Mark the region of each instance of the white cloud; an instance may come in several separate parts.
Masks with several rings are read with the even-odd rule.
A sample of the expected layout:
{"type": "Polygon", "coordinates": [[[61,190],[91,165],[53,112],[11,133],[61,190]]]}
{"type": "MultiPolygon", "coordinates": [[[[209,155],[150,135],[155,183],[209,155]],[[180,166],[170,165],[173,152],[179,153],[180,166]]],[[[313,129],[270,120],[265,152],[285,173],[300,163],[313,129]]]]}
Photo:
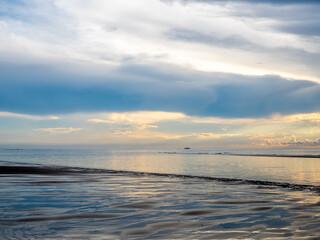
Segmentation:
{"type": "Polygon", "coordinates": [[[189,135],[185,136],[187,137],[195,137],[199,139],[218,139],[222,138],[237,137],[242,136],[242,134],[223,134],[207,133],[197,133],[189,135]]]}
{"type": "Polygon", "coordinates": [[[59,117],[55,116],[43,116],[33,115],[23,114],[8,112],[0,112],[0,117],[7,117],[20,118],[36,120],[56,120],[60,119],[59,117]]]}
{"type": "Polygon", "coordinates": [[[41,132],[42,132],[53,134],[69,134],[69,133],[82,130],[82,128],[76,128],[71,127],[67,128],[42,128],[34,129],[34,131],[41,132]]]}
{"type": "Polygon", "coordinates": [[[252,126],[258,126],[276,124],[283,124],[281,123],[290,124],[297,124],[302,123],[304,124],[309,123],[320,124],[320,114],[319,112],[315,112],[313,113],[304,113],[298,114],[284,115],[276,114],[270,117],[264,118],[230,118],[208,117],[189,117],[192,122],[197,123],[204,123],[234,125],[244,125],[244,124],[252,126]]]}
{"type": "Polygon", "coordinates": [[[244,74],[277,74],[287,77],[319,80],[320,74],[316,60],[319,59],[320,49],[317,39],[313,38],[305,38],[277,30],[277,26],[295,19],[295,15],[299,14],[299,8],[282,6],[281,13],[290,11],[292,19],[288,16],[284,19],[268,17],[260,18],[261,12],[272,13],[276,8],[271,4],[264,5],[255,10],[256,5],[244,2],[236,4],[220,4],[213,1],[209,4],[201,1],[188,4],[176,1],[170,4],[156,0],[137,0],[133,2],[125,0],[94,0],[90,1],[68,0],[61,0],[41,1],[31,0],[26,2],[26,6],[13,9],[23,17],[18,18],[13,14],[9,14],[0,21],[0,34],[1,44],[0,49],[4,61],[17,61],[17,55],[24,60],[20,62],[34,61],[39,63],[55,61],[85,62],[89,64],[117,65],[128,62],[161,62],[186,66],[200,70],[230,72],[244,74]],[[206,44],[194,42],[168,39],[167,32],[176,28],[196,31],[200,33],[226,40],[225,46],[218,45],[210,42],[206,44]],[[228,39],[242,39],[231,43],[239,46],[235,48],[228,47],[228,39]],[[251,45],[251,49],[242,49],[240,44],[244,41],[251,45]],[[241,14],[238,10],[250,9],[241,14]]]}
{"type": "Polygon", "coordinates": [[[106,119],[101,119],[93,118],[88,120],[88,122],[93,123],[105,123],[113,125],[129,125],[133,128],[141,130],[148,128],[158,128],[154,123],[165,121],[169,121],[183,119],[187,116],[181,113],[171,112],[149,111],[136,111],[134,112],[114,113],[110,113],[106,114],[106,119]]]}

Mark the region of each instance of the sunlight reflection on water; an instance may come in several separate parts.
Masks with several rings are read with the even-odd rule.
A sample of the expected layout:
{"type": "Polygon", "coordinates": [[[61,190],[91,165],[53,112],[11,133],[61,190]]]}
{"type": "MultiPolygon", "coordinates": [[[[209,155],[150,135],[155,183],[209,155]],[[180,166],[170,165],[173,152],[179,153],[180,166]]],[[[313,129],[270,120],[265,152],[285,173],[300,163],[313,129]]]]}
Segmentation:
{"type": "MultiPolygon", "coordinates": [[[[161,152],[137,151],[115,151],[96,149],[39,149],[37,150],[0,150],[0,160],[18,162],[35,163],[55,165],[85,167],[146,172],[169,173],[205,176],[259,180],[285,182],[301,184],[307,184],[320,185],[320,176],[318,172],[320,168],[320,158],[271,157],[251,156],[235,156],[223,155],[201,154],[192,154],[195,153],[206,153],[209,151],[195,152],[190,151],[173,154],[161,152]]],[[[285,149],[284,153],[293,153],[285,149]]],[[[306,154],[306,152],[299,152],[299,154],[306,154]]],[[[279,152],[283,154],[280,150],[276,150],[279,152]]],[[[213,151],[208,153],[215,153],[213,151]]]]}
{"type": "Polygon", "coordinates": [[[191,179],[123,174],[94,173],[88,174],[81,173],[74,175],[2,175],[0,198],[0,239],[158,239],[263,239],[310,239],[319,236],[320,226],[320,197],[318,193],[303,191],[295,191],[274,187],[267,187],[250,185],[223,183],[198,179],[191,179]]]}

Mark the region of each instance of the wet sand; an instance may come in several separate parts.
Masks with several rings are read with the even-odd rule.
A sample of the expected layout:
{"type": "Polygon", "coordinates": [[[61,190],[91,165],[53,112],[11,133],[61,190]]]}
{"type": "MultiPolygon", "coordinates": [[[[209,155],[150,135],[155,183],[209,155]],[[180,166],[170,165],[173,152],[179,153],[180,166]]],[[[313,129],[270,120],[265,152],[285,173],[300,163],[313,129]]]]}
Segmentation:
{"type": "Polygon", "coordinates": [[[320,233],[320,199],[319,192],[301,188],[286,188],[281,186],[256,183],[252,184],[239,181],[221,181],[214,179],[186,177],[179,175],[150,174],[101,170],[91,170],[80,168],[69,168],[21,165],[0,167],[0,239],[186,239],[319,239],[320,233]]]}

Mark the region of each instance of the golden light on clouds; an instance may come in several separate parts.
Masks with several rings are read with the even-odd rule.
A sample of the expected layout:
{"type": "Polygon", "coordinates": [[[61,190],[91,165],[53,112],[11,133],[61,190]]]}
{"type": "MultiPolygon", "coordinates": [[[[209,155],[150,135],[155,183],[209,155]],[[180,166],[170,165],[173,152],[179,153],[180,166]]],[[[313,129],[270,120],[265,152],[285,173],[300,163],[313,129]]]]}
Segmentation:
{"type": "Polygon", "coordinates": [[[44,128],[34,129],[34,131],[47,133],[52,134],[67,134],[73,132],[82,130],[82,128],[76,128],[70,127],[68,128],[44,128]]]}
{"type": "Polygon", "coordinates": [[[33,142],[42,143],[55,141],[59,144],[66,139],[71,143],[124,143],[131,141],[143,144],[157,141],[180,142],[232,146],[237,144],[243,146],[318,146],[320,131],[320,109],[317,103],[320,93],[320,70],[319,66],[320,52],[317,4],[283,4],[279,5],[276,1],[261,1],[260,5],[250,1],[207,1],[119,0],[69,1],[55,0],[53,4],[37,0],[23,1],[5,1],[0,24],[0,65],[2,80],[0,96],[0,128],[1,142],[33,142]],[[297,20],[297,15],[309,16],[297,20]],[[301,113],[310,110],[314,113],[301,113]]]}
{"type": "Polygon", "coordinates": [[[90,122],[97,123],[118,123],[127,122],[131,123],[133,122],[146,123],[150,123],[162,121],[174,120],[181,119],[186,117],[186,115],[182,113],[173,112],[151,111],[133,111],[135,112],[131,112],[117,113],[118,112],[104,114],[106,115],[106,119],[91,119],[87,120],[90,122]]]}
{"type": "Polygon", "coordinates": [[[196,123],[203,123],[222,124],[226,124],[230,125],[239,124],[260,125],[263,125],[277,123],[296,123],[305,121],[312,122],[319,122],[320,124],[320,113],[316,112],[314,113],[295,114],[289,115],[284,115],[276,114],[270,117],[266,118],[229,118],[207,117],[191,117],[192,121],[196,123]]]}
{"type": "Polygon", "coordinates": [[[181,113],[172,112],[150,111],[134,111],[136,112],[113,113],[109,113],[105,114],[105,118],[103,119],[93,118],[88,120],[88,122],[93,123],[103,123],[115,125],[130,125],[130,126],[140,130],[148,128],[158,128],[153,123],[164,121],[169,121],[183,119],[187,116],[181,113]]]}
{"type": "MultiPolygon", "coordinates": [[[[211,117],[191,116],[177,112],[151,111],[133,111],[131,112],[109,112],[93,114],[68,114],[57,117],[51,116],[37,117],[39,116],[0,112],[0,117],[10,117],[28,119],[34,121],[44,121],[42,128],[31,129],[31,131],[24,136],[31,136],[25,139],[35,139],[46,134],[53,135],[60,141],[65,141],[64,136],[68,135],[68,142],[79,142],[106,143],[135,143],[137,142],[145,144],[166,142],[193,145],[215,147],[254,147],[258,148],[271,147],[315,147],[320,146],[320,130],[319,126],[320,122],[320,112],[300,114],[283,115],[277,114],[269,117],[261,118],[229,118],[211,117]],[[69,126],[77,120],[77,127],[54,127],[49,120],[55,120],[69,126]],[[76,138],[80,133],[81,139],[76,138]],[[74,132],[80,132],[73,136],[74,132]]],[[[21,134],[30,130],[20,130],[21,134]]]]}
{"type": "Polygon", "coordinates": [[[311,127],[307,127],[305,123],[311,123],[316,124],[320,123],[320,113],[309,113],[303,114],[281,115],[277,114],[267,118],[232,118],[207,117],[189,116],[181,113],[169,112],[138,111],[136,112],[114,113],[107,113],[103,114],[104,118],[91,118],[86,122],[93,123],[104,123],[108,125],[111,130],[111,136],[121,141],[125,141],[129,139],[136,139],[149,141],[170,140],[176,140],[195,143],[200,142],[212,142],[213,145],[218,144],[222,144],[235,146],[236,142],[241,139],[241,146],[237,143],[237,147],[279,147],[294,145],[316,145],[318,140],[316,134],[318,132],[311,127]],[[184,131],[176,132],[172,130],[169,132],[162,129],[160,122],[165,122],[169,124],[173,121],[182,127],[187,123],[189,127],[184,131]],[[214,130],[210,132],[197,131],[197,127],[204,125],[211,126],[214,130]]]}

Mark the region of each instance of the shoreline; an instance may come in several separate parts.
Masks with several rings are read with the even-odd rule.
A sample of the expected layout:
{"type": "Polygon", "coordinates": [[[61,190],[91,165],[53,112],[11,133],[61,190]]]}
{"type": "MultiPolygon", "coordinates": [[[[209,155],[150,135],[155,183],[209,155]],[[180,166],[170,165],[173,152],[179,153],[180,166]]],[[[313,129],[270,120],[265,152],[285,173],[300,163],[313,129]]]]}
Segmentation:
{"type": "Polygon", "coordinates": [[[315,238],[319,235],[320,194],[312,191],[290,191],[289,189],[236,182],[221,182],[207,178],[184,175],[147,173],[138,172],[38,165],[34,166],[23,166],[2,166],[0,175],[2,188],[0,202],[1,206],[0,217],[0,239],[128,239],[132,240],[149,239],[177,239],[181,240],[192,239],[298,239],[315,238]]]}
{"type": "Polygon", "coordinates": [[[24,166],[28,164],[26,164],[25,162],[23,166],[0,166],[0,175],[30,174],[37,175],[70,175],[93,174],[121,174],[137,176],[152,176],[172,178],[187,179],[196,179],[210,181],[214,181],[226,183],[255,185],[260,186],[279,187],[292,190],[299,191],[307,191],[320,192],[320,185],[299,184],[284,182],[269,181],[248,179],[230,178],[204,176],[181,174],[164,173],[148,172],[128,171],[124,170],[111,170],[107,169],[87,168],[78,167],[56,166],[50,166],[37,164],[37,166],[24,166]]]}

